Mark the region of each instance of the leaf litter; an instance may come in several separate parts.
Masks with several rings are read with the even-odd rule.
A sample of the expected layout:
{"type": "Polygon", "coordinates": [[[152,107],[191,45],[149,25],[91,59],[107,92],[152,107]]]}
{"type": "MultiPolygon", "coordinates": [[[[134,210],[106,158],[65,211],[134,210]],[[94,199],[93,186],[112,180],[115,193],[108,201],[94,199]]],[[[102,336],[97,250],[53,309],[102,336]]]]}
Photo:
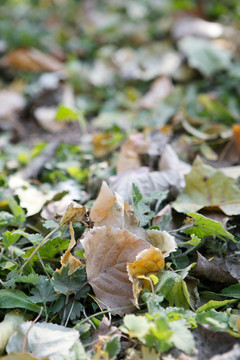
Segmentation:
{"type": "Polygon", "coordinates": [[[238,40],[239,12],[237,1],[233,2],[231,10],[225,0],[218,8],[214,1],[207,6],[186,1],[178,4],[174,1],[164,4],[129,1],[111,3],[107,0],[99,4],[95,1],[78,3],[71,0],[58,3],[22,4],[11,1],[1,4],[0,66],[2,110],[0,114],[0,180],[1,184],[0,197],[0,271],[1,275],[0,304],[0,327],[6,336],[0,351],[10,353],[4,358],[95,359],[178,359],[188,357],[192,359],[238,358],[239,338],[239,235],[239,111],[238,107],[239,57],[238,40]]]}

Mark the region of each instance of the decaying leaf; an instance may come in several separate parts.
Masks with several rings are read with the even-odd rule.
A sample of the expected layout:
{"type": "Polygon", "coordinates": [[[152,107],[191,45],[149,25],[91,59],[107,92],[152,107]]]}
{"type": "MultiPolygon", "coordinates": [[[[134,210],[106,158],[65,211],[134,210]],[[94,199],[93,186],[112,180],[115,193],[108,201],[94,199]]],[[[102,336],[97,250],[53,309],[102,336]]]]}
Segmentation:
{"type": "Polygon", "coordinates": [[[26,346],[26,351],[31,354],[32,354],[38,358],[48,358],[48,356],[50,360],[57,360],[61,359],[63,355],[67,357],[70,356],[72,346],[77,342],[79,342],[79,333],[77,330],[64,327],[56,324],[48,323],[36,323],[32,326],[31,331],[28,332],[29,328],[32,324],[32,322],[23,322],[18,328],[16,333],[12,336],[7,345],[6,350],[8,354],[13,353],[21,352],[22,350],[23,342],[28,331],[26,346]]]}
{"type": "Polygon", "coordinates": [[[63,216],[61,221],[61,225],[68,225],[71,221],[71,223],[76,222],[81,222],[85,225],[91,227],[92,225],[92,221],[89,219],[88,214],[88,213],[85,206],[79,205],[80,204],[71,203],[67,208],[63,216]]]}
{"type": "Polygon", "coordinates": [[[133,285],[134,304],[138,307],[138,299],[140,292],[144,289],[151,289],[151,282],[150,275],[156,275],[160,269],[164,269],[164,258],[162,252],[156,248],[151,246],[151,247],[140,252],[138,254],[135,261],[132,263],[128,263],[127,267],[129,278],[133,285]]]}
{"type": "Polygon", "coordinates": [[[185,176],[186,186],[183,191],[172,204],[174,209],[179,212],[195,212],[204,207],[218,207],[227,215],[236,215],[240,214],[240,191],[235,183],[234,179],[228,177],[218,170],[205,163],[198,156],[193,164],[191,172],[185,176]]]}
{"type": "Polygon", "coordinates": [[[66,266],[69,262],[69,270],[68,274],[71,274],[74,270],[83,265],[80,260],[75,257],[71,253],[72,248],[74,247],[76,243],[74,234],[74,230],[71,221],[69,225],[69,226],[71,238],[68,248],[61,258],[61,263],[62,267],[58,270],[57,268],[56,272],[57,270],[60,274],[63,266],[66,266]]]}
{"type": "MultiPolygon", "coordinates": [[[[95,293],[97,298],[103,303],[104,308],[114,309],[132,305],[131,300],[130,300],[133,296],[132,289],[132,285],[128,278],[127,269],[127,263],[135,261],[137,254],[141,251],[150,247],[150,244],[127,230],[118,228],[113,228],[106,226],[95,227],[86,232],[81,242],[85,250],[86,266],[87,278],[95,293]]],[[[129,309],[120,309],[113,312],[121,315],[130,311],[129,309]]]]}
{"type": "Polygon", "coordinates": [[[141,165],[140,162],[139,155],[134,146],[133,140],[129,139],[122,145],[120,151],[117,166],[117,173],[123,173],[127,171],[133,171],[139,169],[141,165]]]}
{"type": "Polygon", "coordinates": [[[210,261],[203,256],[198,252],[198,257],[197,262],[195,267],[193,267],[192,271],[198,276],[217,283],[230,284],[228,285],[233,284],[237,282],[238,281],[235,277],[231,275],[229,269],[227,269],[225,264],[223,263],[218,264],[215,259],[214,259],[210,261]]]}
{"type": "Polygon", "coordinates": [[[8,341],[11,336],[16,330],[19,325],[30,318],[27,315],[16,310],[13,310],[5,315],[4,319],[0,324],[0,335],[1,333],[0,340],[0,355],[2,355],[3,354],[8,341]]]}
{"type": "Polygon", "coordinates": [[[175,243],[175,238],[166,231],[162,231],[153,229],[152,230],[148,230],[146,231],[147,237],[147,241],[153,246],[161,250],[164,257],[168,257],[170,253],[175,251],[177,248],[176,241],[175,243]]]}
{"type": "Polygon", "coordinates": [[[90,219],[94,222],[95,226],[107,226],[116,227],[129,230],[136,235],[144,239],[145,239],[145,233],[143,229],[139,227],[138,222],[134,215],[130,206],[127,202],[124,202],[121,196],[116,193],[114,194],[108,186],[106,182],[103,182],[98,196],[93,205],[90,211],[90,219]]]}
{"type": "Polygon", "coordinates": [[[47,54],[45,54],[38,50],[34,48],[24,49],[25,48],[20,48],[12,51],[5,55],[1,60],[2,65],[11,67],[17,69],[28,71],[38,72],[43,71],[47,72],[48,71],[58,71],[62,69],[62,63],[52,56],[47,54]]]}

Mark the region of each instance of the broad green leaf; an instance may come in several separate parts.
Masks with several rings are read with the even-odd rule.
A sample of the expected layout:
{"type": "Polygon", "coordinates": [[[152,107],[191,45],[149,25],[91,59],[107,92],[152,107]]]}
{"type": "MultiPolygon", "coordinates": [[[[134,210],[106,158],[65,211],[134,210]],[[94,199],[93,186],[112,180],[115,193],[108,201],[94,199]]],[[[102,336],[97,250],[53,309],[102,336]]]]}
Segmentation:
{"type": "Polygon", "coordinates": [[[4,227],[5,226],[9,226],[14,225],[16,224],[16,220],[14,216],[13,215],[9,213],[4,211],[0,211],[0,228],[4,227]]]}
{"type": "Polygon", "coordinates": [[[159,352],[164,352],[169,350],[172,346],[172,337],[173,333],[171,329],[170,324],[165,317],[159,314],[158,314],[157,318],[153,321],[148,333],[146,334],[145,338],[146,344],[150,347],[155,347],[155,349],[159,352]]]}
{"type": "Polygon", "coordinates": [[[76,294],[81,291],[82,291],[82,295],[85,296],[86,291],[90,288],[88,286],[84,286],[86,283],[86,274],[85,267],[80,267],[73,271],[70,275],[68,274],[69,270],[69,263],[65,266],[63,266],[60,273],[57,271],[54,272],[53,277],[52,283],[55,290],[56,291],[64,294],[68,294],[72,292],[76,294]],[[84,287],[84,292],[83,289],[83,285],[84,287]]]}
{"type": "Polygon", "coordinates": [[[188,325],[185,319],[180,319],[177,321],[173,321],[169,322],[169,325],[172,331],[172,335],[171,340],[176,347],[181,350],[188,354],[191,354],[194,350],[194,339],[192,334],[188,328],[188,325]]]}
{"type": "Polygon", "coordinates": [[[120,338],[117,336],[114,337],[107,341],[106,346],[105,345],[104,349],[109,355],[109,359],[115,359],[120,351],[121,347],[120,346],[120,338]]]}
{"type": "Polygon", "coordinates": [[[41,307],[32,303],[27,295],[23,292],[19,290],[15,289],[2,289],[4,290],[0,290],[0,308],[4,309],[15,308],[22,308],[35,312],[39,313],[41,308],[41,307]]]}
{"type": "Polygon", "coordinates": [[[230,51],[218,47],[209,40],[202,39],[194,37],[188,36],[180,40],[178,44],[180,50],[186,55],[189,65],[198,70],[205,76],[210,76],[218,71],[230,68],[231,64],[231,55],[230,51]]]}
{"type": "Polygon", "coordinates": [[[11,232],[7,230],[4,234],[3,232],[3,241],[4,245],[6,248],[16,243],[20,237],[20,234],[17,233],[13,231],[14,232],[11,232]]]}
{"type": "Polygon", "coordinates": [[[125,333],[126,333],[132,338],[136,337],[137,338],[141,340],[144,338],[144,337],[148,332],[150,328],[150,323],[145,316],[137,316],[133,314],[129,314],[131,315],[125,315],[123,321],[124,326],[121,327],[121,330],[125,333]]]}
{"type": "Polygon", "coordinates": [[[207,311],[208,311],[212,309],[217,309],[228,305],[236,302],[237,300],[233,299],[235,300],[223,300],[221,301],[211,300],[207,303],[198,308],[196,311],[197,314],[207,311]]]}
{"type": "Polygon", "coordinates": [[[228,329],[229,314],[228,316],[227,312],[218,312],[214,309],[212,309],[208,311],[204,311],[197,314],[197,318],[196,319],[198,323],[203,324],[208,324],[216,331],[224,331],[228,329]]]}
{"type": "Polygon", "coordinates": [[[218,207],[227,215],[236,215],[240,214],[240,191],[233,178],[228,177],[221,171],[216,169],[205,163],[198,156],[193,163],[191,172],[186,175],[185,176],[186,185],[183,191],[172,204],[174,209],[179,212],[196,212],[204,207],[218,207]]]}
{"type": "Polygon", "coordinates": [[[173,306],[182,307],[186,309],[189,309],[190,305],[190,299],[186,284],[185,282],[180,275],[171,271],[163,271],[159,273],[159,281],[157,285],[156,286],[156,294],[160,295],[163,294],[168,301],[170,306],[173,306]]]}
{"type": "Polygon", "coordinates": [[[16,219],[17,223],[20,224],[24,223],[25,219],[25,213],[23,209],[21,208],[13,197],[11,197],[8,199],[8,203],[11,210],[16,219]]]}
{"type": "Polygon", "coordinates": [[[42,241],[43,240],[43,236],[42,235],[38,233],[34,234],[30,234],[22,230],[17,230],[12,234],[17,234],[22,236],[28,240],[33,244],[35,245],[36,244],[42,241]]]}
{"type": "MultiPolygon", "coordinates": [[[[45,244],[41,246],[38,252],[40,255],[42,259],[53,259],[57,253],[67,249],[69,243],[69,239],[66,238],[62,239],[58,237],[52,240],[48,240],[45,244]]],[[[28,250],[27,250],[23,257],[27,259],[31,255],[35,248],[34,247],[28,250]]],[[[39,259],[38,255],[36,254],[32,257],[32,261],[38,261],[39,259]]]]}
{"type": "Polygon", "coordinates": [[[49,279],[46,277],[42,276],[40,280],[41,281],[36,282],[34,287],[31,291],[31,294],[32,292],[33,296],[29,297],[29,300],[35,304],[40,303],[46,304],[47,302],[51,302],[57,299],[58,296],[54,290],[53,286],[49,279]]]}
{"type": "Polygon", "coordinates": [[[238,284],[235,284],[223,289],[221,292],[222,295],[234,298],[240,299],[240,283],[236,283],[238,284]]]}
{"type": "Polygon", "coordinates": [[[68,107],[63,104],[60,104],[57,110],[57,112],[55,118],[58,121],[74,121],[78,120],[79,114],[75,111],[72,109],[68,107]]]}
{"type": "Polygon", "coordinates": [[[221,223],[217,221],[213,220],[202,215],[197,213],[187,213],[188,216],[194,219],[195,219],[195,221],[191,227],[184,229],[185,233],[188,234],[195,235],[200,238],[202,238],[205,236],[215,236],[225,241],[226,239],[230,239],[234,242],[236,242],[233,235],[224,229],[221,223]]]}
{"type": "Polygon", "coordinates": [[[132,187],[133,209],[136,217],[140,224],[140,226],[144,226],[148,224],[150,220],[154,217],[155,214],[145,202],[143,198],[141,193],[136,185],[133,182],[132,187]]]}

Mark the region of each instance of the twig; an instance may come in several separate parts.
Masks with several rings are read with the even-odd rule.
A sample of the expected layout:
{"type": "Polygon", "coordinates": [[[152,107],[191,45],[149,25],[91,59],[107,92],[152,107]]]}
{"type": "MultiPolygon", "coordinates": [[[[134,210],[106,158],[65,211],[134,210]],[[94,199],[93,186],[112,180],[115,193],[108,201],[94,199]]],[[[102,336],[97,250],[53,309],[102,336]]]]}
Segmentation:
{"type": "Polygon", "coordinates": [[[26,352],[25,351],[27,340],[29,333],[32,328],[37,321],[40,317],[42,313],[43,309],[43,308],[42,306],[38,315],[34,320],[27,331],[24,338],[22,348],[22,353],[26,352]]]}

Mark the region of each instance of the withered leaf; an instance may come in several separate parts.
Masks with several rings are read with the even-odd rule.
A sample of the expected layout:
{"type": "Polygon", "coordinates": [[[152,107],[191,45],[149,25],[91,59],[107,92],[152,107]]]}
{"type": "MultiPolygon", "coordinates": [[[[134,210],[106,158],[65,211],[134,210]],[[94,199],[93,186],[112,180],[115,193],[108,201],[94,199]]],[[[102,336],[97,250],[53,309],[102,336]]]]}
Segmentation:
{"type": "MultiPolygon", "coordinates": [[[[127,306],[132,305],[131,300],[133,296],[132,285],[128,277],[127,268],[127,264],[134,261],[138,253],[145,249],[149,248],[150,244],[127,230],[118,228],[104,227],[95,227],[85,232],[85,235],[81,242],[85,250],[86,266],[87,278],[94,291],[97,298],[104,304],[104,308],[114,309],[127,306]]],[[[123,315],[123,314],[131,311],[131,309],[123,309],[112,312],[115,314],[123,315]]]]}
{"type": "Polygon", "coordinates": [[[4,66],[8,66],[17,69],[21,70],[37,72],[44,71],[58,71],[62,69],[63,65],[62,63],[52,56],[48,54],[43,53],[35,48],[23,49],[25,48],[20,48],[12,51],[5,55],[1,60],[1,64],[4,66]]]}
{"type": "Polygon", "coordinates": [[[88,213],[85,206],[82,206],[77,204],[71,203],[67,208],[63,216],[61,221],[61,225],[69,225],[70,222],[81,222],[86,226],[92,227],[92,223],[88,217],[88,213]]]}
{"type": "Polygon", "coordinates": [[[232,276],[229,270],[223,267],[223,264],[218,264],[216,260],[209,261],[203,256],[198,252],[198,257],[197,262],[195,267],[193,267],[192,272],[198,276],[218,283],[227,284],[233,284],[237,282],[237,279],[232,276]]]}
{"type": "Polygon", "coordinates": [[[164,257],[161,251],[157,248],[151,246],[151,247],[142,251],[137,255],[136,260],[132,263],[128,263],[127,267],[129,278],[133,284],[134,304],[138,307],[138,298],[141,291],[146,288],[151,290],[150,282],[147,277],[151,275],[156,275],[159,270],[164,268],[164,257]]]}
{"type": "Polygon", "coordinates": [[[162,231],[153,229],[154,230],[148,230],[146,231],[147,237],[148,242],[153,246],[156,247],[162,251],[164,257],[165,257],[169,256],[169,254],[177,249],[177,245],[175,241],[175,238],[166,231],[162,231]]]}

